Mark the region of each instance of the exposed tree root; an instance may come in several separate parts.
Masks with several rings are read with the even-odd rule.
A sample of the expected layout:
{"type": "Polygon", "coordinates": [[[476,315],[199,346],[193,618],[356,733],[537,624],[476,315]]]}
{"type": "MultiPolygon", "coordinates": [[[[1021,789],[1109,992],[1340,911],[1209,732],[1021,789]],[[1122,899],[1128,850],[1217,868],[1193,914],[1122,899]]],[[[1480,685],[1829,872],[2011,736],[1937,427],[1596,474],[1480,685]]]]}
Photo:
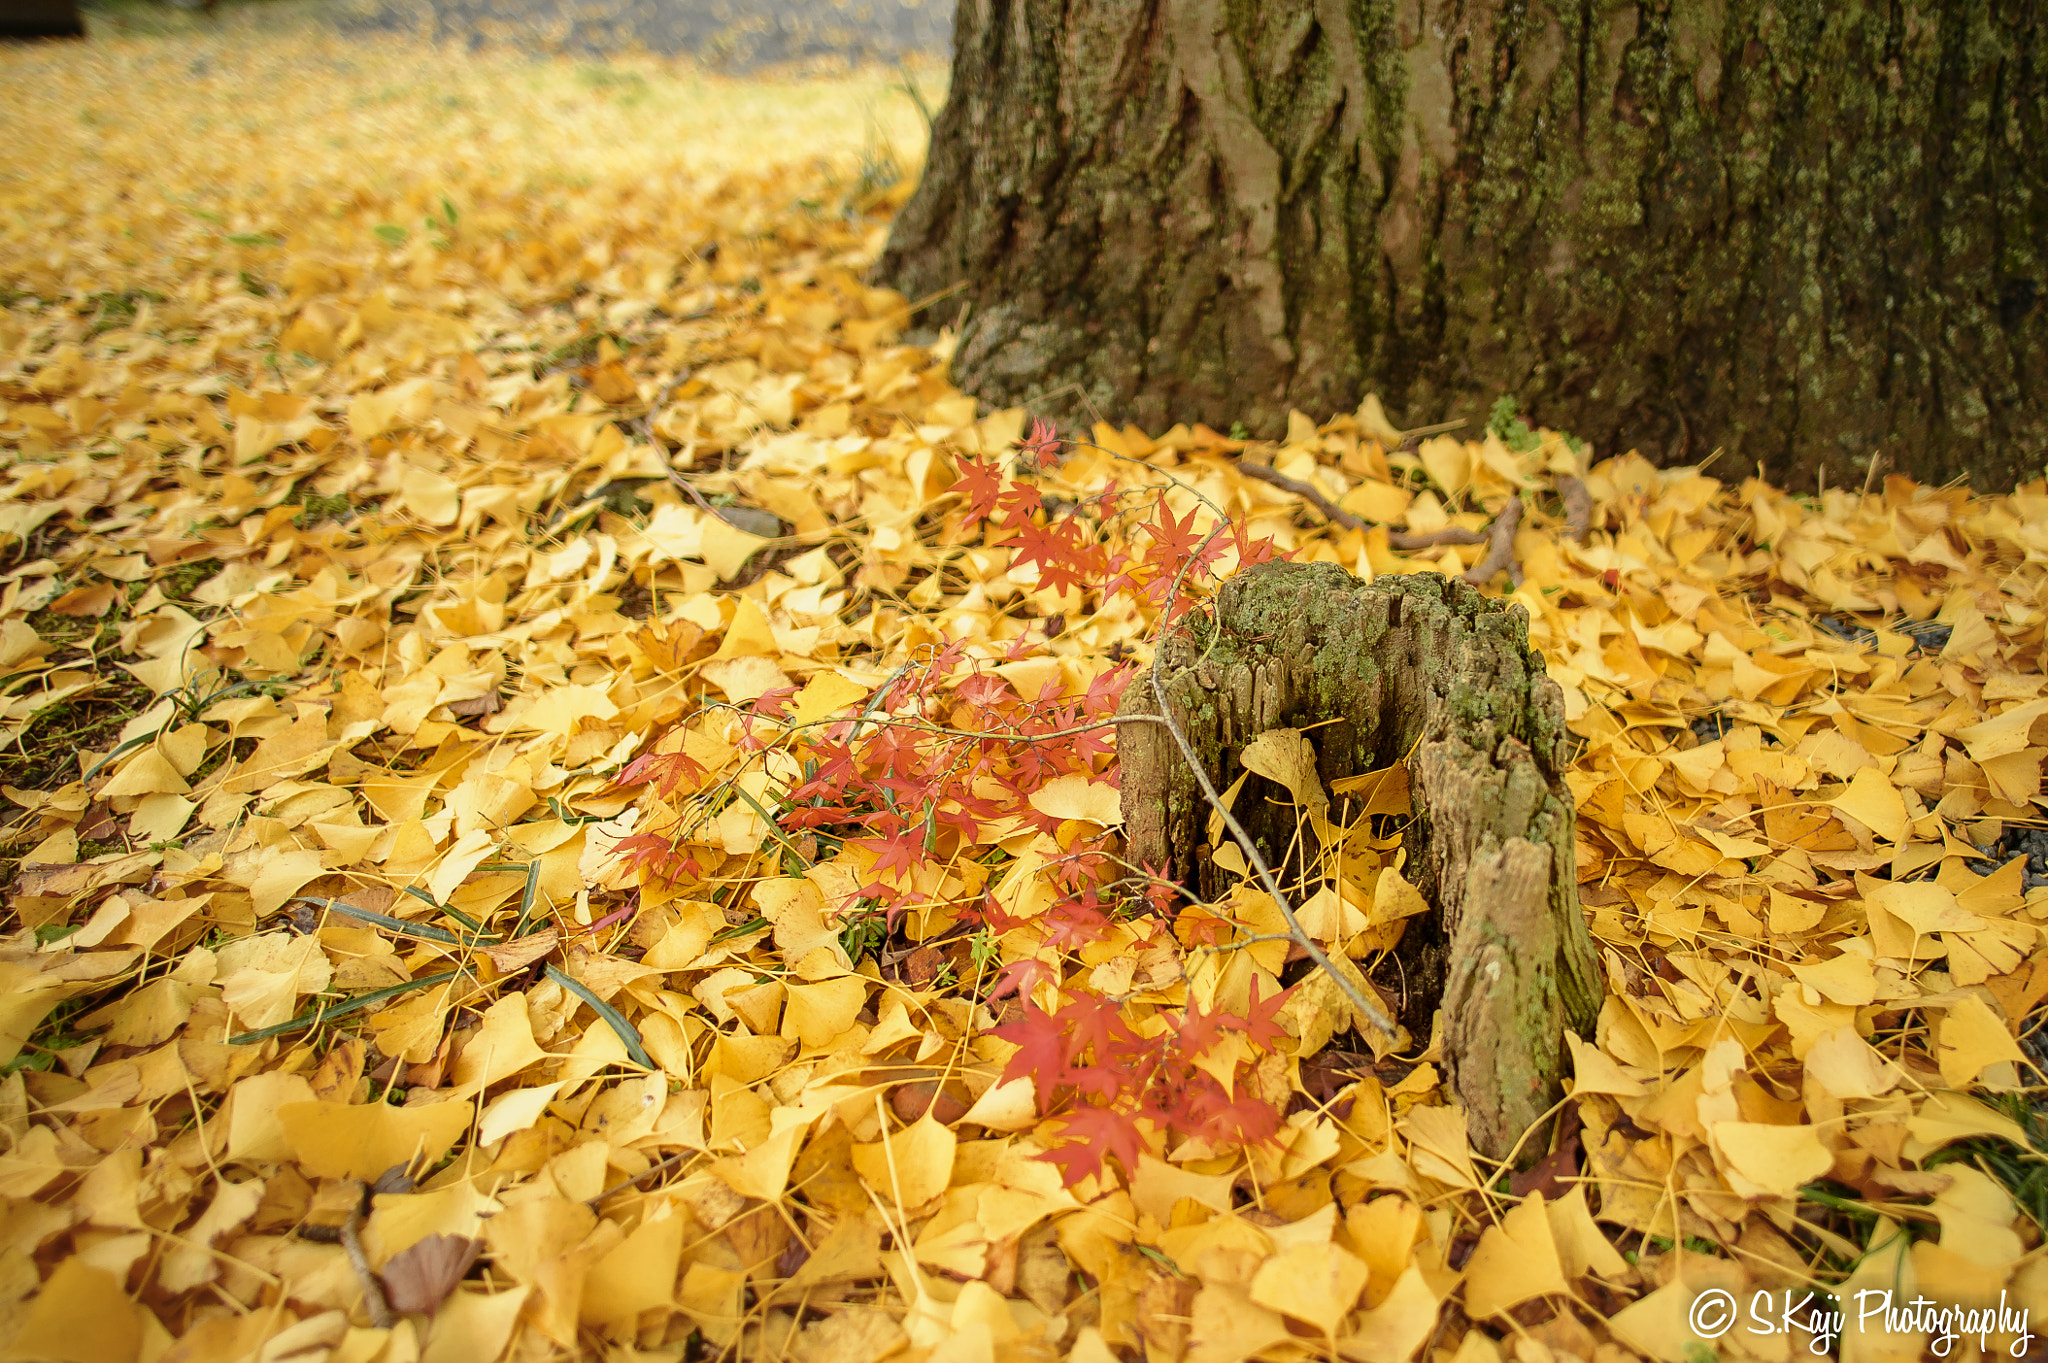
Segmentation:
{"type": "MultiPolygon", "coordinates": [[[[1484,532],[1454,526],[1427,532],[1387,531],[1389,548],[1406,552],[1443,546],[1489,545],[1487,555],[1463,576],[1475,587],[1490,581],[1500,572],[1507,571],[1513,584],[1518,587],[1524,578],[1513,551],[1514,539],[1524,510],[1519,498],[1511,499],[1484,532]]],[[[1332,524],[1364,533],[1376,527],[1336,504],[1311,483],[1283,475],[1269,465],[1243,458],[1236,467],[1246,475],[1304,499],[1332,524]]],[[[1589,490],[1575,474],[1560,474],[1555,483],[1567,514],[1563,534],[1575,541],[1583,540],[1590,528],[1592,504],[1589,490]]]]}
{"type": "Polygon", "coordinates": [[[1410,551],[1448,545],[1476,545],[1486,542],[1486,534],[1461,527],[1448,527],[1430,532],[1389,532],[1389,546],[1395,550],[1410,551]]]}
{"type": "Polygon", "coordinates": [[[1336,505],[1310,483],[1283,475],[1270,466],[1249,460],[1241,460],[1238,465],[1239,470],[1248,476],[1277,487],[1301,497],[1312,505],[1331,523],[1363,533],[1372,528],[1369,523],[1336,505]]]}
{"type": "Polygon", "coordinates": [[[1565,534],[1575,541],[1583,540],[1591,527],[1592,499],[1584,483],[1573,474],[1561,474],[1557,480],[1557,487],[1566,511],[1565,534]]]}
{"type": "Polygon", "coordinates": [[[1483,559],[1465,574],[1465,580],[1473,586],[1483,586],[1502,570],[1508,571],[1512,585],[1519,587],[1524,577],[1514,554],[1514,538],[1523,511],[1520,497],[1511,497],[1490,527],[1488,552],[1483,559]]]}

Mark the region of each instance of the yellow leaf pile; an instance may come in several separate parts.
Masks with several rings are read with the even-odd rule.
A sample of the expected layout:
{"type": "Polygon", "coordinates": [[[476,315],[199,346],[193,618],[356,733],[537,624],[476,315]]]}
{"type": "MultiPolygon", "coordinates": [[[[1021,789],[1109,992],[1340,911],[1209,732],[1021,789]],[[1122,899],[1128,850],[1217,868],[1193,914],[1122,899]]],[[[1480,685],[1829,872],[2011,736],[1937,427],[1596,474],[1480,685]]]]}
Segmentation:
{"type": "MultiPolygon", "coordinates": [[[[777,818],[818,726],[857,718],[907,735],[944,730],[970,680],[1030,705],[1072,705],[1152,642],[1159,600],[1060,588],[962,521],[967,462],[1011,467],[1024,412],[982,412],[945,377],[952,333],[905,341],[936,313],[864,282],[923,129],[881,75],[785,84],[451,56],[393,43],[270,34],[0,52],[0,282],[0,735],[15,864],[0,947],[0,1336],[13,1358],[479,1360],[596,1357],[1456,1360],[1692,1360],[1694,1296],[1827,1283],[2048,1307],[2032,1118],[2006,1095],[2039,1078],[2024,1037],[2048,992],[2041,826],[2048,487],[1994,497],[1900,480],[1798,498],[1714,464],[1675,472],[1518,425],[1407,439],[1373,401],[1251,447],[1203,428],[1096,428],[1033,484],[1070,505],[1117,485],[1361,575],[1466,571],[1485,546],[1396,552],[1388,533],[1479,528],[1521,496],[1517,589],[1577,735],[1578,873],[1610,989],[1596,1038],[1571,1040],[1576,1085],[1555,1150],[1512,1185],[1472,1152],[1425,1035],[1330,1050],[1355,1022],[1332,981],[1306,978],[1278,1017],[1290,1035],[1247,1082],[1287,1114],[1278,1139],[1246,1148],[1188,1140],[1067,1186],[1027,1081],[1004,1083],[994,975],[1036,963],[1035,1002],[1084,990],[1118,1000],[1141,1033],[1190,1000],[1235,1005],[1299,976],[1282,941],[1218,950],[1202,915],[1271,933],[1273,904],[1248,888],[1173,925],[1139,914],[1070,949],[1040,930],[1064,863],[1115,845],[1114,761],[1088,754],[968,835],[928,814],[923,859],[907,871],[777,818]],[[1375,526],[1361,534],[1237,469],[1251,455],[1375,526]],[[1583,478],[1592,523],[1575,539],[1553,488],[1583,478]],[[860,893],[881,875],[909,908],[892,931],[860,893]],[[979,934],[962,912],[987,898],[1021,926],[979,934]]],[[[1398,842],[1356,838],[1302,918],[1364,971],[1426,905],[1400,870],[1398,842]]],[[[1329,803],[1291,730],[1246,753],[1331,841],[1408,807],[1403,774],[1375,774],[1329,803]]],[[[1805,1342],[1736,1333],[1717,1345],[1780,1360],[1805,1342]]],[[[1137,552],[1143,510],[1102,533],[1137,552]]],[[[1249,1050],[1203,1059],[1227,1083],[1249,1050]]]]}

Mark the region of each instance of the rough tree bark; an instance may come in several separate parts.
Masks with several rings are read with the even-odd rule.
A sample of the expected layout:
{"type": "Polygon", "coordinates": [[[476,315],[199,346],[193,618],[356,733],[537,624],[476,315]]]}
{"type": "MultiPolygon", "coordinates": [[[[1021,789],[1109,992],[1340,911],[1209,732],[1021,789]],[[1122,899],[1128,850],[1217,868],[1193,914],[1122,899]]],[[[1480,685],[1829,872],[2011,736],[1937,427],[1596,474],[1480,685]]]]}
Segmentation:
{"type": "Polygon", "coordinates": [[[1632,447],[1665,462],[1694,462],[1723,447],[1715,473],[1861,485],[1871,460],[1932,482],[1967,473],[1981,489],[2041,474],[2048,425],[2048,7],[2021,0],[1099,0],[959,0],[950,98],[937,122],[924,180],[895,225],[877,277],[918,299],[963,282],[971,309],[953,368],[962,386],[996,403],[1159,426],[1181,419],[1277,436],[1291,407],[1323,420],[1374,390],[1409,423],[1483,414],[1499,393],[1610,454],[1632,447]]]}
{"type": "MultiPolygon", "coordinates": [[[[1412,921],[1400,947],[1404,1023],[1423,1036],[1441,1005],[1450,1089],[1466,1108],[1475,1149],[1501,1158],[1558,1097],[1566,1062],[1564,1031],[1591,1033],[1601,998],[1597,961],[1576,893],[1573,801],[1563,779],[1565,733],[1560,692],[1528,644],[1526,615],[1457,581],[1427,574],[1364,584],[1333,564],[1273,563],[1252,568],[1223,584],[1212,614],[1192,613],[1165,638],[1153,663],[1173,715],[1219,791],[1244,773],[1237,757],[1254,736],[1275,728],[1307,729],[1326,789],[1344,778],[1408,760],[1413,817],[1404,835],[1409,876],[1438,913],[1412,921]]],[[[1224,888],[1206,845],[1209,808],[1171,737],[1160,726],[1137,724],[1119,730],[1127,858],[1157,867],[1209,898],[1224,888]]],[[[1285,791],[1253,774],[1233,805],[1270,865],[1281,866],[1296,829],[1285,791]]],[[[1126,690],[1125,713],[1158,713],[1148,677],[1126,690]]]]}

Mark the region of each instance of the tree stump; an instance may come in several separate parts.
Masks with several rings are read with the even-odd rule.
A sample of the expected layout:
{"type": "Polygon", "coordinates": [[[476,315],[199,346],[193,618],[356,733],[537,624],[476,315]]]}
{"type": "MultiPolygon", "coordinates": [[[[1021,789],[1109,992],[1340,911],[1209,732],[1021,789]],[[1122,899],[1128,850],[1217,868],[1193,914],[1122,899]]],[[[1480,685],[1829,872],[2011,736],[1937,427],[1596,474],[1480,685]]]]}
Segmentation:
{"type": "MultiPolygon", "coordinates": [[[[1573,801],[1564,781],[1562,696],[1528,643],[1526,613],[1434,573],[1362,583],[1334,564],[1269,563],[1251,568],[1223,584],[1211,613],[1191,613],[1164,638],[1153,665],[1170,710],[1219,792],[1244,773],[1237,756],[1254,736],[1277,727],[1306,730],[1324,786],[1407,759],[1413,817],[1405,832],[1406,874],[1436,911],[1412,920],[1398,951],[1407,985],[1402,1020],[1422,1035],[1440,1006],[1449,1089],[1466,1108],[1475,1149],[1501,1159],[1558,1098],[1567,1061],[1564,1032],[1590,1032],[1602,1000],[1596,958],[1576,892],[1573,801]]],[[[1210,807],[1166,728],[1137,723],[1121,730],[1122,804],[1130,860],[1158,868],[1206,900],[1221,896],[1228,882],[1205,844],[1210,807]]],[[[1285,790],[1253,774],[1233,808],[1277,873],[1296,831],[1285,790]]],[[[1150,675],[1129,686],[1124,713],[1159,713],[1150,675]]]]}

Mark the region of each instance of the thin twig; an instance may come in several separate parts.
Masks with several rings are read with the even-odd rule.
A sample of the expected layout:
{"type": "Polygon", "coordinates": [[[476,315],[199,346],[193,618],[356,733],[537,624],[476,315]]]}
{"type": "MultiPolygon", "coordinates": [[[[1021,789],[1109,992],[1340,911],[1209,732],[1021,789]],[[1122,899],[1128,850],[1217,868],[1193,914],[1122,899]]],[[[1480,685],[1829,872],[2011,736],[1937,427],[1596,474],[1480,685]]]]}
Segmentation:
{"type": "Polygon", "coordinates": [[[1156,665],[1148,675],[1161,720],[1196,780],[1208,804],[1222,818],[1255,870],[1264,889],[1279,908],[1291,936],[1313,962],[1336,982],[1357,1013],[1391,1038],[1397,1033],[1393,1020],[1333,967],[1328,957],[1301,926],[1292,907],[1252,837],[1221,798],[1181,727],[1173,718],[1156,665]]]}
{"type": "Polygon", "coordinates": [[[653,423],[657,414],[678,387],[687,382],[692,375],[686,368],[675,375],[656,398],[638,423],[644,442],[658,451],[660,447],[653,430],[653,423]]]}
{"type": "Polygon", "coordinates": [[[1430,425],[1409,429],[1403,432],[1400,448],[1408,448],[1419,442],[1420,438],[1449,432],[1460,428],[1467,424],[1469,419],[1461,417],[1430,425]]]}
{"type": "MultiPolygon", "coordinates": [[[[661,460],[662,466],[669,481],[694,501],[704,512],[734,528],[744,529],[706,499],[700,491],[673,464],[664,454],[661,460]]],[[[664,388],[638,423],[645,442],[661,454],[661,445],[653,431],[654,418],[676,389],[693,376],[686,370],[677,374],[664,388]]]]}
{"type": "Polygon", "coordinates": [[[914,665],[910,662],[905,662],[881,681],[853,724],[847,739],[849,746],[857,739],[861,726],[871,719],[885,701],[888,692],[914,665]]]}
{"type": "Polygon", "coordinates": [[[341,1242],[363,1289],[366,1308],[373,1328],[389,1330],[395,1326],[396,1320],[385,1297],[381,1282],[369,1264],[360,1240],[360,1229],[364,1219],[363,1205],[368,1199],[368,1187],[359,1183],[360,1194],[340,1232],[341,1242]]]}
{"type": "Polygon", "coordinates": [[[1508,571],[1512,586],[1519,587],[1523,580],[1523,574],[1514,556],[1514,538],[1522,512],[1520,497],[1511,497],[1495,519],[1489,534],[1490,546],[1486,555],[1465,574],[1465,581],[1474,586],[1482,586],[1491,581],[1498,572],[1508,571]]]}
{"type": "Polygon", "coordinates": [[[595,1210],[608,1198],[629,1188],[636,1188],[641,1181],[669,1169],[694,1156],[697,1152],[685,1150],[670,1156],[652,1165],[647,1169],[604,1190],[588,1200],[587,1204],[595,1210]]]}

